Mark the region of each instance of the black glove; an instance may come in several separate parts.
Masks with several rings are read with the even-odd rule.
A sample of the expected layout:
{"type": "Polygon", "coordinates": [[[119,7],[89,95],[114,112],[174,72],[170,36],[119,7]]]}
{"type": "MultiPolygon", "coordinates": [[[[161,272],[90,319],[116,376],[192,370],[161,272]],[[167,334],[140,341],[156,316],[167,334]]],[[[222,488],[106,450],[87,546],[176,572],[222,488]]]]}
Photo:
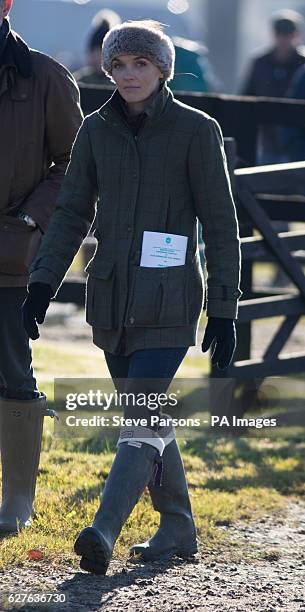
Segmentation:
{"type": "Polygon", "coordinates": [[[226,369],[231,363],[236,347],[236,335],[235,324],[233,319],[213,317],[209,317],[208,322],[206,327],[202,344],[202,351],[206,352],[210,347],[214,339],[216,341],[211,354],[212,364],[214,365],[218,364],[218,369],[226,369]]]}
{"type": "Polygon", "coordinates": [[[22,315],[24,327],[29,337],[34,340],[39,338],[40,335],[36,321],[41,325],[44,321],[46,313],[49,306],[52,295],[52,290],[49,284],[36,282],[28,286],[28,295],[22,306],[22,315]]]}

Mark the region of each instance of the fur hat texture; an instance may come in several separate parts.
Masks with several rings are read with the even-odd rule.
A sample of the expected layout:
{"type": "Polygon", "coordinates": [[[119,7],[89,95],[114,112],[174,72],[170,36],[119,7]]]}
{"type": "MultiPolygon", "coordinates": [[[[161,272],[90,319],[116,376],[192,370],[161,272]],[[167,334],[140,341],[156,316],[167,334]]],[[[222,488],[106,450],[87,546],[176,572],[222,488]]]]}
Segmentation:
{"type": "Polygon", "coordinates": [[[102,52],[102,67],[105,73],[110,77],[112,73],[112,60],[120,55],[129,54],[142,56],[148,59],[160,69],[164,76],[165,81],[173,78],[174,73],[175,51],[174,46],[170,38],[162,30],[161,24],[152,20],[143,20],[141,21],[135,21],[125,22],[112,28],[106,35],[103,41],[102,52]]]}

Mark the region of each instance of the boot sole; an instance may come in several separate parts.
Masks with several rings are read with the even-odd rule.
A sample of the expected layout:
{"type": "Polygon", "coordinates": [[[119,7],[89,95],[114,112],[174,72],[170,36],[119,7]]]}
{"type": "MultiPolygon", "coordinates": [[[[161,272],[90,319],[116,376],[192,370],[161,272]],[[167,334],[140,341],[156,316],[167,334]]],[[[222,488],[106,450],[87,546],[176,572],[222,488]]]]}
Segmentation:
{"type": "Polygon", "coordinates": [[[0,540],[10,536],[15,536],[19,534],[18,530],[0,529],[0,540]]]}
{"type": "Polygon", "coordinates": [[[80,561],[80,568],[86,571],[98,575],[105,575],[109,565],[111,556],[109,552],[109,547],[98,530],[92,527],[83,529],[74,543],[74,550],[77,555],[82,557],[80,561]]]}
{"type": "Polygon", "coordinates": [[[175,556],[183,559],[187,559],[195,555],[198,551],[197,545],[192,548],[186,549],[172,549],[166,552],[162,553],[154,553],[147,550],[143,550],[134,548],[130,549],[131,559],[134,556],[140,555],[139,560],[146,562],[153,561],[163,561],[168,560],[175,556]]]}
{"type": "Polygon", "coordinates": [[[20,531],[24,529],[28,529],[33,526],[32,525],[32,521],[29,520],[23,523],[19,523],[18,527],[11,525],[8,523],[0,523],[0,539],[2,536],[9,535],[15,535],[19,534],[20,531]]]}
{"type": "Polygon", "coordinates": [[[14,527],[8,524],[1,524],[0,527],[0,538],[2,534],[3,535],[16,534],[18,533],[18,531],[17,527],[14,527]]]}

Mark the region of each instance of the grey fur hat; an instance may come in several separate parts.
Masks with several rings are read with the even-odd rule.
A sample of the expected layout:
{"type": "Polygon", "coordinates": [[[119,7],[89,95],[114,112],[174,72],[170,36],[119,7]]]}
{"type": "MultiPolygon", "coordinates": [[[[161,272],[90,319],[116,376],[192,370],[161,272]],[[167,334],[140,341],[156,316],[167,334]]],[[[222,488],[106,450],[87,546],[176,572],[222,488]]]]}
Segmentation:
{"type": "Polygon", "coordinates": [[[161,24],[152,20],[137,21],[125,22],[110,29],[103,40],[102,51],[102,67],[105,73],[110,77],[112,73],[112,60],[120,55],[127,54],[139,55],[145,57],[158,67],[164,75],[164,80],[169,80],[173,78],[174,73],[175,51],[174,46],[169,36],[164,33],[161,28],[161,24]]]}

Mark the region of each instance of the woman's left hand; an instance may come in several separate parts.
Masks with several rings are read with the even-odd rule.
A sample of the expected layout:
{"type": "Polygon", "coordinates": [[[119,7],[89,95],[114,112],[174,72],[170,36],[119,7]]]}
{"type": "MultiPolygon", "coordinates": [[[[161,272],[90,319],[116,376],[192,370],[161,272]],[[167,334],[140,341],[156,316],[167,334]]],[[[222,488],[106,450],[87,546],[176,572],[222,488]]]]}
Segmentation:
{"type": "Polygon", "coordinates": [[[236,333],[235,324],[233,319],[213,317],[209,317],[208,322],[206,327],[202,344],[202,351],[205,352],[209,349],[213,341],[216,340],[211,354],[212,366],[217,364],[218,368],[222,370],[227,368],[232,361],[236,346],[236,333]]]}
{"type": "Polygon", "coordinates": [[[27,297],[22,305],[22,318],[24,327],[28,335],[32,340],[36,340],[40,336],[37,323],[41,324],[44,322],[45,316],[51,300],[52,294],[52,289],[48,284],[35,282],[29,285],[28,288],[28,293],[27,297]]]}

